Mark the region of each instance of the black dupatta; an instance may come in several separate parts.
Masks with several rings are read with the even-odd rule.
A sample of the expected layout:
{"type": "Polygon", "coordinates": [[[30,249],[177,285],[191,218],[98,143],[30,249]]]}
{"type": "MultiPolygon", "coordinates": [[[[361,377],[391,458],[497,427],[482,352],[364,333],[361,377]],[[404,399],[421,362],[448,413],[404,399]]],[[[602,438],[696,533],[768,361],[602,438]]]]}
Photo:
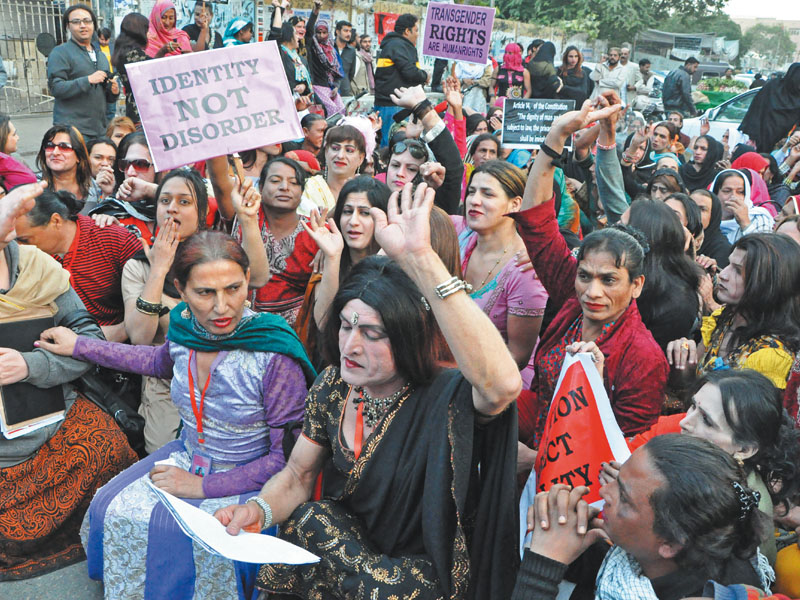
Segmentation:
{"type": "Polygon", "coordinates": [[[345,484],[341,501],[364,525],[369,537],[379,552],[389,555],[423,552],[433,562],[446,598],[455,600],[509,598],[513,590],[519,558],[516,495],[517,412],[515,404],[485,425],[477,424],[470,383],[457,370],[448,370],[439,375],[430,386],[416,391],[388,413],[379,426],[384,434],[369,437],[345,484]]]}

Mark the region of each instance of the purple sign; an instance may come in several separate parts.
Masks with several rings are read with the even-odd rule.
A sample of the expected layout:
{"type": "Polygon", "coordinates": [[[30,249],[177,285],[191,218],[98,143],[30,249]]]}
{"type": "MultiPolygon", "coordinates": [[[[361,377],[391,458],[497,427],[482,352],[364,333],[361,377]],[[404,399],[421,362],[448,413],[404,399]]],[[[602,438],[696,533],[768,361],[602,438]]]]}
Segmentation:
{"type": "Polygon", "coordinates": [[[488,62],[495,9],[479,6],[430,2],[428,6],[423,44],[423,54],[429,56],[462,61],[484,65],[488,62]]]}
{"type": "Polygon", "coordinates": [[[303,137],[293,98],[275,41],[243,45],[128,64],[127,70],[156,169],[162,171],[214,157],[303,137]]]}

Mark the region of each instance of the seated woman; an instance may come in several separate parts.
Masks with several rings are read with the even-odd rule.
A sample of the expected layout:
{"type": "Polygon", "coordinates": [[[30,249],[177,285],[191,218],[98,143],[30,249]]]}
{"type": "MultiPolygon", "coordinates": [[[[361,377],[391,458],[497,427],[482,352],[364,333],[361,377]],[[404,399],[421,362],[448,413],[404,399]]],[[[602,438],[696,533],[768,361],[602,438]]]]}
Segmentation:
{"type": "Polygon", "coordinates": [[[233,562],[192,549],[192,543],[148,487],[147,479],[160,489],[185,499],[209,512],[254,494],[264,482],[285,466],[283,443],[303,414],[303,400],[314,373],[297,338],[281,319],[267,314],[257,314],[245,308],[250,270],[247,255],[237,242],[221,232],[196,232],[178,248],[173,265],[174,283],[183,301],[171,311],[167,343],[160,346],[129,346],[85,338],[61,327],[45,331],[39,345],[58,354],[152,377],[172,378],[171,394],[184,423],[180,439],[171,442],[119,476],[97,493],[82,526],[82,539],[86,548],[90,577],[103,581],[108,598],[141,598],[145,594],[160,598],[185,597],[189,582],[207,598],[229,598],[236,588],[233,562]]]}
{"type": "MultiPolygon", "coordinates": [[[[554,169],[550,153],[540,152],[536,158],[523,196],[522,211],[513,215],[533,266],[552,303],[561,308],[542,336],[535,355],[536,372],[530,390],[519,399],[520,441],[533,448],[538,447],[550,403],[560,372],[566,347],[581,342],[592,342],[586,347],[605,356],[604,382],[617,420],[623,432],[630,435],[647,429],[658,418],[664,397],[663,390],[668,375],[668,366],[661,350],[642,322],[635,299],[639,297],[644,283],[644,248],[632,229],[619,225],[593,232],[583,240],[576,259],[572,255],[558,228],[554,207],[552,180],[554,169]]],[[[610,106],[602,95],[605,107],[593,112],[588,100],[580,111],[571,111],[555,121],[547,136],[546,145],[553,155],[560,154],[567,137],[600,118],[613,118],[620,105],[610,106]]],[[[601,127],[597,143],[608,147],[613,127],[601,127]]]]}
{"type": "Polygon", "coordinates": [[[324,350],[332,365],[322,373],[307,397],[304,427],[285,468],[265,485],[257,499],[222,509],[216,515],[233,536],[244,526],[282,523],[280,536],[323,557],[319,564],[302,566],[265,565],[260,570],[257,586],[270,592],[338,599],[361,597],[365,589],[377,598],[412,597],[422,600],[445,597],[466,598],[468,588],[475,598],[504,598],[510,596],[516,559],[514,537],[515,413],[508,409],[522,387],[518,369],[496,328],[464,291],[465,282],[452,277],[430,246],[429,219],[434,193],[421,183],[412,200],[411,185],[404,188],[400,213],[396,194],[390,201],[388,215],[373,207],[377,240],[390,259],[370,256],[354,266],[333,301],[323,335],[324,350]],[[459,369],[438,370],[435,356],[437,327],[445,336],[459,369]],[[328,459],[333,467],[326,471],[322,501],[309,502],[317,476],[328,459]]]}
{"type": "Polygon", "coordinates": [[[310,215],[313,208],[330,211],[334,208],[340,191],[345,183],[357,175],[366,155],[366,143],[363,133],[351,125],[341,125],[327,129],[321,154],[323,168],[323,172],[308,179],[302,192],[302,201],[297,212],[306,217],[310,215]]]}
{"type": "MultiPolygon", "coordinates": [[[[759,509],[764,513],[766,522],[772,522],[774,509],[780,505],[785,509],[798,488],[798,460],[800,456],[792,421],[784,409],[781,394],[765,376],[748,369],[709,372],[699,380],[690,394],[691,403],[687,412],[660,418],[657,424],[649,431],[631,438],[628,443],[631,450],[635,450],[657,435],[669,433],[682,433],[709,440],[743,463],[748,487],[760,493],[759,509]]],[[[776,553],[774,526],[766,527],[760,550],[768,559],[771,565],[775,565],[776,553]]],[[[604,483],[617,476],[619,464],[612,462],[605,465],[600,478],[604,483]]]]}
{"type": "Polygon", "coordinates": [[[80,208],[73,195],[67,191],[53,192],[49,190],[37,197],[34,209],[16,221],[17,238],[20,243],[33,245],[54,257],[70,273],[72,286],[89,312],[101,326],[106,339],[120,341],[127,339],[123,322],[124,314],[121,290],[121,277],[124,264],[142,248],[141,241],[120,226],[98,227],[90,217],[78,214],[80,208]]]}
{"type": "Polygon", "coordinates": [[[647,194],[647,185],[652,174],[656,170],[655,163],[650,157],[651,150],[650,139],[642,132],[637,131],[628,135],[624,141],[622,149],[619,153],[619,160],[622,170],[625,193],[629,203],[633,198],[647,194]]]}
{"type": "Polygon", "coordinates": [[[699,328],[700,306],[698,293],[699,285],[699,269],[685,252],[686,240],[685,231],[674,211],[663,202],[639,198],[632,203],[626,223],[643,233],[648,245],[643,267],[644,283],[637,304],[643,322],[663,351],[669,342],[677,337],[688,337],[699,328]]]}
{"type": "Polygon", "coordinates": [[[788,237],[772,234],[750,234],[736,242],[730,255],[729,265],[719,273],[714,292],[716,299],[724,306],[702,320],[702,340],[698,345],[691,339],[683,338],[670,342],[667,348],[667,359],[674,369],[696,371],[698,376],[716,370],[749,368],[762,373],[779,389],[785,389],[794,354],[800,349],[800,323],[797,318],[796,295],[800,285],[800,246],[788,237]]]}
{"type": "Polygon", "coordinates": [[[98,204],[102,191],[92,177],[88,153],[81,133],[75,127],[58,125],[50,128],[44,135],[36,160],[36,165],[48,187],[53,192],[64,191],[72,193],[79,203],[80,214],[86,214],[98,204]]]}
{"type": "Polygon", "coordinates": [[[147,45],[144,52],[151,58],[178,55],[192,52],[191,43],[187,33],[176,27],[176,8],[171,0],[158,0],[152,8],[149,19],[149,26],[147,34],[147,45]]]}
{"type": "Polygon", "coordinates": [[[155,170],[153,161],[144,132],[136,132],[126,135],[120,142],[114,166],[115,187],[113,197],[105,200],[92,211],[91,215],[101,227],[112,223],[121,225],[151,246],[155,239],[155,193],[158,186],[158,174],[155,170]]]}
{"type": "Polygon", "coordinates": [[[418,173],[429,186],[436,188],[436,205],[450,214],[455,214],[458,209],[458,199],[465,167],[453,136],[428,100],[422,86],[414,86],[405,89],[402,94],[395,96],[397,105],[409,110],[416,110],[414,117],[418,132],[421,124],[420,142],[409,138],[393,146],[385,176],[382,180],[388,185],[391,191],[400,191],[405,184],[415,180],[418,173]]]}
{"type": "Polygon", "coordinates": [[[697,255],[699,250],[704,240],[703,226],[701,218],[700,208],[688,195],[681,193],[670,194],[664,201],[664,204],[670,208],[678,217],[680,223],[684,230],[684,234],[688,234],[685,240],[685,251],[687,255],[693,258],[697,255]]]}
{"type": "Polygon", "coordinates": [[[100,137],[89,141],[87,145],[87,149],[91,171],[91,175],[102,193],[100,200],[112,195],[115,188],[114,164],[116,163],[117,149],[116,143],[107,137],[100,137]]]}
{"type": "Polygon", "coordinates": [[[528,528],[534,533],[529,548],[525,553],[512,600],[556,600],[558,587],[569,565],[588,550],[584,557],[588,562],[605,551],[602,565],[584,565],[581,585],[573,593],[573,597],[602,599],[635,598],[642,600],[673,599],[702,596],[707,581],[711,579],[723,585],[744,584],[768,587],[767,570],[756,563],[756,551],[764,530],[758,506],[758,494],[748,487],[744,473],[733,457],[707,440],[669,434],[654,438],[646,445],[636,450],[622,466],[618,477],[601,487],[600,494],[605,503],[600,524],[591,520],[600,510],[588,506],[581,498],[589,489],[583,486],[573,489],[563,484],[554,485],[549,491],[538,495],[528,512],[528,528]],[[612,545],[603,544],[592,545],[601,539],[612,545]]]}
{"type": "Polygon", "coordinates": [[[703,242],[696,254],[709,257],[715,261],[719,269],[725,268],[728,264],[728,258],[730,254],[731,244],[720,228],[722,217],[722,205],[715,193],[703,189],[697,189],[690,194],[690,198],[695,202],[700,210],[703,233],[703,242]]]}
{"type": "Polygon", "coordinates": [[[466,217],[451,216],[459,237],[461,264],[465,279],[472,287],[470,295],[500,331],[521,371],[524,389],[529,389],[534,373],[533,356],[547,299],[547,293],[533,270],[522,271],[513,258],[525,254],[525,246],[513,220],[505,215],[520,209],[526,181],[525,172],[503,161],[487,161],[474,170],[468,186],[465,202],[466,217]]]}
{"type": "Polygon", "coordinates": [[[316,347],[318,329],[323,327],[330,305],[342,282],[353,266],[368,256],[376,254],[380,249],[374,237],[374,226],[370,211],[374,206],[386,212],[390,191],[386,185],[369,176],[361,175],[347,182],[340,193],[332,218],[326,219],[316,211],[312,212],[311,221],[303,224],[306,230],[324,255],[322,274],[312,276],[310,285],[314,284],[312,292],[308,295],[304,309],[310,312],[309,316],[315,323],[304,335],[306,347],[316,347]]]}
{"type": "MultiPolygon", "coordinates": [[[[279,314],[290,324],[294,325],[302,305],[312,270],[311,264],[318,250],[317,245],[304,228],[303,219],[297,212],[305,182],[305,172],[297,162],[285,157],[277,157],[268,162],[262,170],[260,179],[261,201],[257,218],[259,237],[266,250],[269,263],[270,280],[267,284],[258,287],[252,297],[254,311],[279,314]]],[[[247,234],[241,223],[234,223],[233,235],[242,242],[247,234]]],[[[229,200],[221,199],[221,205],[229,200]]]]}
{"type": "Polygon", "coordinates": [[[136,126],[131,118],[124,116],[118,116],[111,120],[108,125],[106,131],[106,137],[110,138],[115,144],[119,144],[125,136],[136,131],[136,126]]]}
{"type": "Polygon", "coordinates": [[[686,189],[677,171],[670,169],[659,169],[654,171],[647,186],[646,193],[654,200],[662,201],[671,194],[676,193],[686,193],[686,189]]]}
{"type": "MultiPolygon", "coordinates": [[[[205,217],[208,211],[208,197],[204,179],[194,170],[177,169],[166,174],[157,190],[156,219],[158,234],[152,247],[144,249],[132,257],[123,268],[121,285],[125,311],[124,322],[125,330],[132,344],[162,345],[170,323],[169,311],[180,302],[180,295],[173,283],[170,273],[178,246],[196,232],[205,229],[205,217]]],[[[174,438],[181,423],[177,408],[170,398],[170,381],[146,376],[143,381],[139,411],[145,419],[144,433],[145,449],[150,454],[174,438]]],[[[269,269],[256,218],[259,201],[257,191],[248,180],[242,190],[233,190],[233,203],[240,222],[245,230],[243,245],[251,264],[251,287],[261,287],[269,280],[269,269]]]]}
{"type": "Polygon", "coordinates": [[[19,136],[15,127],[8,116],[0,113],[0,184],[7,192],[18,185],[36,182],[36,177],[28,167],[17,159],[9,156],[17,151],[19,136]]]}
{"type": "Polygon", "coordinates": [[[701,189],[707,189],[720,169],[716,164],[723,159],[724,149],[723,145],[714,138],[708,135],[701,135],[696,138],[694,142],[692,159],[680,166],[679,173],[684,183],[690,192],[701,189]]]}
{"type": "MultiPolygon", "coordinates": [[[[63,387],[67,415],[64,420],[13,439],[0,438],[0,581],[33,577],[81,560],[84,556],[78,533],[83,516],[96,490],[138,459],[111,416],[81,395],[69,383],[88,371],[90,365],[37,348],[23,352],[1,348],[0,353],[0,387],[22,381],[41,388],[63,387]]],[[[52,258],[33,246],[21,246],[14,241],[13,226],[4,225],[0,237],[0,321],[12,321],[39,316],[52,316],[56,325],[66,325],[77,334],[100,339],[102,335],[99,327],[90,319],[79,319],[85,311],[81,301],[69,284],[69,274],[52,258]]],[[[31,199],[43,189],[42,183],[15,188],[0,203],[4,208],[18,202],[24,194],[31,199]]]]}
{"type": "Polygon", "coordinates": [[[722,206],[722,218],[720,229],[728,240],[732,244],[742,237],[755,232],[771,232],[774,225],[774,219],[765,208],[754,206],[751,197],[751,183],[747,172],[731,169],[727,169],[720,172],[714,179],[710,188],[719,198],[722,206]]]}

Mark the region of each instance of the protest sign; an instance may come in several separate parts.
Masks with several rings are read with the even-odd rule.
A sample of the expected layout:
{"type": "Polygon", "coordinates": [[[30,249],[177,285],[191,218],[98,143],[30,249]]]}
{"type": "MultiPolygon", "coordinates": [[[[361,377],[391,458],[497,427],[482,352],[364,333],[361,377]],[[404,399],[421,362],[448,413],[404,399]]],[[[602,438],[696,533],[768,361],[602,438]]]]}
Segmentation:
{"type": "MultiPolygon", "coordinates": [[[[504,103],[503,124],[501,140],[503,148],[521,148],[525,149],[538,148],[544,141],[552,123],[558,116],[575,109],[575,100],[547,99],[517,99],[505,98],[504,103]]],[[[571,136],[566,147],[571,149],[571,136]]]]}
{"type": "Polygon", "coordinates": [[[295,106],[276,43],[269,41],[128,64],[127,70],[156,169],[162,171],[213,157],[303,137],[295,106]]]}
{"type": "Polygon", "coordinates": [[[618,425],[601,378],[591,358],[591,354],[566,355],[549,411],[545,428],[534,465],[538,491],[545,491],[557,482],[574,486],[585,485],[591,490],[584,498],[589,504],[600,503],[598,475],[602,463],[613,460],[624,462],[631,455],[624,437],[618,425]]]}
{"type": "Polygon", "coordinates": [[[380,45],[387,33],[394,31],[395,24],[399,14],[395,13],[375,12],[374,15],[375,23],[374,28],[377,38],[377,44],[380,45]]]}
{"type": "Polygon", "coordinates": [[[488,63],[495,9],[486,7],[430,2],[428,6],[423,43],[423,55],[462,61],[484,65],[488,63]]]}

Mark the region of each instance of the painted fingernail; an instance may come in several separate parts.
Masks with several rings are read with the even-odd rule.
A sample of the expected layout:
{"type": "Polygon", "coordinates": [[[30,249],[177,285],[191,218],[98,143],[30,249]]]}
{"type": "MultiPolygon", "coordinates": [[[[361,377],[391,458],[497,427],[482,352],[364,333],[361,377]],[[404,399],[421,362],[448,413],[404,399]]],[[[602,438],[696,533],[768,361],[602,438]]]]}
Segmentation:
{"type": "Polygon", "coordinates": [[[586,533],[586,529],[584,526],[580,526],[579,528],[578,526],[578,533],[580,534],[584,534],[586,533]]]}
{"type": "Polygon", "coordinates": [[[566,523],[567,519],[566,516],[562,515],[558,517],[558,522],[562,524],[565,523],[566,523]]]}

